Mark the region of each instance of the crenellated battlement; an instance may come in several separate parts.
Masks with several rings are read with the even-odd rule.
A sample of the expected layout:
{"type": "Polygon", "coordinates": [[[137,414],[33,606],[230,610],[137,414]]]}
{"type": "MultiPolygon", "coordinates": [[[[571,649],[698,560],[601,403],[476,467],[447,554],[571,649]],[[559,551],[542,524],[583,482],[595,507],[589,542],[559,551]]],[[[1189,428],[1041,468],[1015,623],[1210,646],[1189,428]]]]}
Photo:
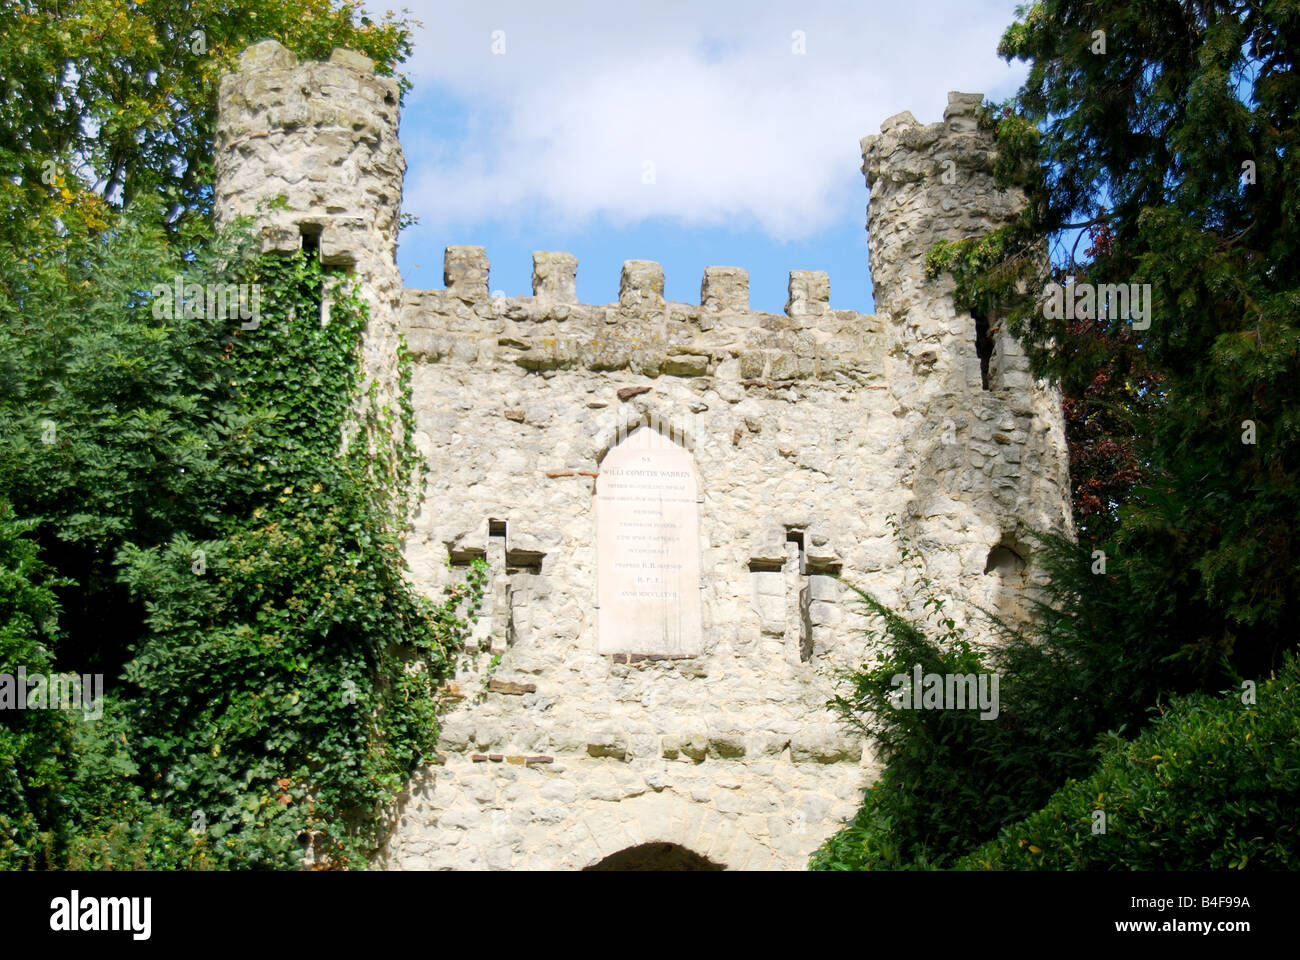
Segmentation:
{"type": "Polygon", "coordinates": [[[936,243],[982,236],[1010,221],[1022,210],[1026,199],[1020,189],[998,187],[993,174],[997,153],[993,135],[977,122],[982,94],[951,92],[942,122],[922,125],[906,110],[883,121],[880,134],[862,138],[863,170],[870,193],[868,209],[868,245],[877,311],[890,319],[885,330],[926,383],[925,395],[938,390],[976,393],[987,390],[1027,393],[1032,385],[1028,363],[1014,337],[994,317],[978,318],[954,309],[952,276],[926,277],[925,259],[936,243]]]}
{"type": "Polygon", "coordinates": [[[743,381],[781,381],[846,375],[865,380],[883,369],[879,357],[872,358],[872,334],[880,332],[873,316],[829,308],[829,282],[824,272],[792,271],[785,315],[751,311],[748,307],[748,272],[738,267],[707,267],[703,275],[699,305],[665,300],[663,267],[654,261],[630,260],[622,265],[619,301],[601,306],[579,303],[576,294],[577,259],[568,253],[534,252],[532,297],[493,297],[489,292],[489,263],[482,246],[450,246],[444,254],[444,290],[405,290],[400,321],[414,356],[429,363],[468,358],[477,363],[503,361],[533,371],[582,368],[606,371],[626,370],[651,376],[714,376],[743,381]]]}
{"type": "Polygon", "coordinates": [[[398,139],[399,87],[394,79],[375,75],[373,62],[358,53],[336,48],[327,62],[299,63],[295,55],[273,39],[250,46],[240,57],[240,71],[221,77],[215,147],[216,189],[214,208],[218,226],[243,213],[259,213],[265,250],[296,250],[305,239],[318,246],[325,265],[377,270],[394,261],[405,159],[398,139]],[[283,198],[284,205],[256,210],[255,202],[283,198]]]}
{"type": "MultiPolygon", "coordinates": [[[[490,265],[483,246],[446,246],[444,254],[444,293],[469,305],[495,299],[489,293],[490,265]]],[[[627,260],[621,270],[618,302],[610,306],[622,313],[649,316],[669,306],[663,297],[664,273],[660,263],[644,260],[627,260]]],[[[532,297],[511,299],[544,301],[549,304],[576,304],[577,259],[571,253],[535,251],[533,255],[532,297]]],[[[749,274],[744,268],[725,266],[705,267],[698,309],[709,314],[732,313],[749,315],[749,274]]],[[[832,311],[829,305],[830,294],[829,277],[824,271],[790,270],[786,316],[797,321],[836,313],[846,316],[868,316],[852,311],[832,311]]]]}

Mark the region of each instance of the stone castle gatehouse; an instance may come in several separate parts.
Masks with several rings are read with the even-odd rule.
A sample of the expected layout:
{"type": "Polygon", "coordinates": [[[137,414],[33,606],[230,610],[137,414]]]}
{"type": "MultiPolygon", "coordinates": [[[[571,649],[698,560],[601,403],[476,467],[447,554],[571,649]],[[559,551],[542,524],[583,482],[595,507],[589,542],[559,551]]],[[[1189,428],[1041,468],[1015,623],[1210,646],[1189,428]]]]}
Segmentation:
{"type": "Polygon", "coordinates": [[[239,71],[222,79],[217,137],[217,220],[259,215],[266,249],[309,250],[359,282],[372,307],[363,351],[369,377],[391,381],[399,335],[415,355],[416,440],[430,477],[406,553],[415,585],[435,595],[477,557],[490,563],[490,585],[466,667],[447,692],[463,698],[445,715],[437,760],[413,778],[378,866],[389,868],[797,868],[856,808],[877,770],[868,744],[839,726],[826,707],[838,672],[869,660],[865,616],[840,578],[896,605],[908,596],[889,517],[895,517],[944,593],[1016,617],[1039,575],[1023,543],[1026,528],[1070,530],[1067,460],[1059,395],[1032,377],[1018,344],[996,323],[955,311],[950,277],[926,278],[922,261],[935,241],[982,234],[1016,214],[1024,198],[993,183],[993,142],[975,123],[979,95],[951,93],[942,121],[924,126],[904,112],[862,141],[875,315],[831,308],[826,273],[794,270],[783,316],[750,311],[747,272],[730,266],[705,269],[698,305],[665,301],[658,263],[626,261],[617,304],[579,303],[576,259],[565,253],[534,253],[532,297],[493,297],[482,247],[447,247],[444,290],[403,290],[395,259],[405,161],[398,138],[398,87],[362,56],[338,49],[327,63],[304,63],[268,40],[244,52],[239,71]]]}

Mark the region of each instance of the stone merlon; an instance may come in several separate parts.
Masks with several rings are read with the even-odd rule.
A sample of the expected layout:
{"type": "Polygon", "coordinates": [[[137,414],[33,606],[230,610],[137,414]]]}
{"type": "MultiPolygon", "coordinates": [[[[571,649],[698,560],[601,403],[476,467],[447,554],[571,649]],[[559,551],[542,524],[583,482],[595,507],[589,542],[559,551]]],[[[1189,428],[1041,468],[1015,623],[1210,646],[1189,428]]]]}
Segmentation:
{"type": "MultiPolygon", "coordinates": [[[[538,251],[533,252],[532,297],[493,297],[490,293],[490,265],[483,246],[446,246],[444,252],[444,291],[407,291],[432,304],[440,293],[468,304],[496,303],[530,312],[559,304],[586,306],[578,302],[576,288],[577,258],[564,252],[538,251]]],[[[752,312],[749,307],[749,274],[744,268],[725,266],[705,267],[698,308],[689,312],[692,320],[704,315],[733,315],[741,325],[749,323],[745,316],[771,316],[752,312]]],[[[661,263],[631,259],[623,264],[616,307],[621,316],[648,316],[687,305],[664,300],[664,273],[661,263]]],[[[793,270],[789,275],[789,298],[784,312],[789,319],[799,321],[831,314],[829,278],[824,271],[793,270]]],[[[852,311],[837,311],[841,316],[864,316],[852,311]]]]}

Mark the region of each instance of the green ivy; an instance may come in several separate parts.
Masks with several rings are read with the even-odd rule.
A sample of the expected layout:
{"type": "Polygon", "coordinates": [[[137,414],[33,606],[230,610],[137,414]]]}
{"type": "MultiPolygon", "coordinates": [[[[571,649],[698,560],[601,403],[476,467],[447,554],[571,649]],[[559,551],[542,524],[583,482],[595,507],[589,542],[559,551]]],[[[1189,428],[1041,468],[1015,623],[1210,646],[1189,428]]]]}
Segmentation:
{"type": "Polygon", "coordinates": [[[361,866],[380,840],[382,812],[435,743],[434,688],[469,625],[457,611],[466,600],[472,616],[481,594],[482,570],[438,607],[418,595],[404,579],[401,549],[411,506],[411,482],[419,471],[409,396],[410,356],[399,353],[401,397],[396,409],[380,403],[376,384],[361,392],[360,342],[369,314],[346,278],[329,276],[313,257],[260,257],[252,277],[265,286],[262,325],[235,337],[227,360],[231,395],[255,424],[241,442],[245,484],[237,493],[257,505],[230,523],[220,539],[199,544],[179,537],[163,548],[123,551],[123,578],[147,604],[149,632],[124,674],[139,690],[139,727],[168,731],[141,743],[147,768],[155,773],[149,796],[184,821],[202,813],[204,847],[199,857],[223,865],[291,865],[300,852],[297,838],[310,837],[318,866],[361,866]],[[190,557],[203,548],[208,571],[194,576],[190,557]],[[321,304],[329,280],[329,323],[321,324],[321,304]]]}
{"type": "MultiPolygon", "coordinates": [[[[92,661],[110,677],[104,717],[88,722],[52,712],[21,721],[45,725],[62,746],[36,750],[30,737],[5,750],[52,767],[40,782],[27,775],[20,797],[0,797],[0,821],[12,834],[0,864],[88,868],[294,868],[307,855],[317,868],[362,867],[382,842],[386,811],[437,738],[435,687],[450,667],[476,615],[486,575],[481,562],[438,602],[421,596],[406,579],[402,547],[423,484],[410,396],[412,360],[403,344],[397,350],[397,381],[388,393],[363,379],[360,346],[369,311],[348,275],[329,272],[310,256],[258,255],[241,236],[209,238],[187,254],[150,229],[145,214],[108,235],[88,239],[66,259],[0,265],[0,310],[15,320],[2,334],[17,361],[0,370],[0,475],[23,521],[0,519],[14,549],[49,560],[50,578],[27,563],[29,590],[60,590],[62,626],[42,641],[74,670],[92,661]],[[218,317],[155,319],[148,292],[178,275],[191,282],[257,283],[262,291],[259,324],[218,317]],[[55,443],[37,440],[46,420],[57,424],[55,443]]],[[[4,663],[42,664],[38,651],[7,645],[4,663]]]]}

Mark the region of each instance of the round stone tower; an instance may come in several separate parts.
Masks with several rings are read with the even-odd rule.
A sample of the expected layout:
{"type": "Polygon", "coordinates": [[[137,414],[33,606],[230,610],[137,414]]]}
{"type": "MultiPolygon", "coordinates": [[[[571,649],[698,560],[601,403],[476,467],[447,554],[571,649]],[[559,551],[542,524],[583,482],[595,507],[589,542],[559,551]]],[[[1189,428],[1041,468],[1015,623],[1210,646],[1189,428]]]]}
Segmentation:
{"type": "MultiPolygon", "coordinates": [[[[982,236],[1014,219],[1026,202],[1020,189],[999,189],[992,174],[997,151],[991,132],[979,128],[975,114],[983,95],[952,92],[942,121],[921,126],[908,111],[884,120],[880,134],[862,138],[863,168],[869,189],[868,238],[876,311],[893,319],[885,335],[903,346],[909,361],[927,368],[926,379],[931,385],[945,389],[990,389],[990,354],[1015,348],[1014,337],[995,341],[997,332],[983,329],[989,319],[956,312],[952,302],[953,280],[947,274],[927,281],[924,260],[936,242],[982,236]]],[[[1005,386],[1029,387],[1028,373],[1022,378],[1013,377],[1005,386]]]]}
{"type": "Polygon", "coordinates": [[[1027,529],[1072,533],[1068,491],[1068,460],[1059,392],[1044,381],[1035,381],[1021,346],[999,317],[979,317],[957,309],[952,298],[956,283],[950,274],[926,278],[925,259],[937,241],[979,237],[1012,221],[1023,209],[1027,199],[1019,188],[1000,188],[995,181],[996,144],[992,132],[979,126],[976,115],[983,94],[952,92],[941,122],[922,125],[907,111],[883,121],[880,134],[862,138],[863,169],[870,192],[868,215],[869,254],[877,316],[881,318],[889,378],[908,441],[900,450],[900,466],[912,492],[902,523],[936,567],[971,585],[971,599],[1015,619],[1027,613],[1025,588],[1042,584],[1025,533],[1027,529]]]}
{"type": "Polygon", "coordinates": [[[395,79],[375,75],[373,62],[358,53],[336,48],[328,62],[299,63],[295,55],[275,40],[266,40],[251,46],[241,55],[238,72],[221,77],[215,145],[215,220],[220,228],[242,214],[254,217],[261,226],[262,250],[314,252],[325,266],[353,276],[371,307],[365,340],[365,373],[386,387],[392,373],[401,283],[395,260],[405,160],[399,140],[399,87],[395,79]],[[280,197],[284,205],[270,206],[280,197]]]}

